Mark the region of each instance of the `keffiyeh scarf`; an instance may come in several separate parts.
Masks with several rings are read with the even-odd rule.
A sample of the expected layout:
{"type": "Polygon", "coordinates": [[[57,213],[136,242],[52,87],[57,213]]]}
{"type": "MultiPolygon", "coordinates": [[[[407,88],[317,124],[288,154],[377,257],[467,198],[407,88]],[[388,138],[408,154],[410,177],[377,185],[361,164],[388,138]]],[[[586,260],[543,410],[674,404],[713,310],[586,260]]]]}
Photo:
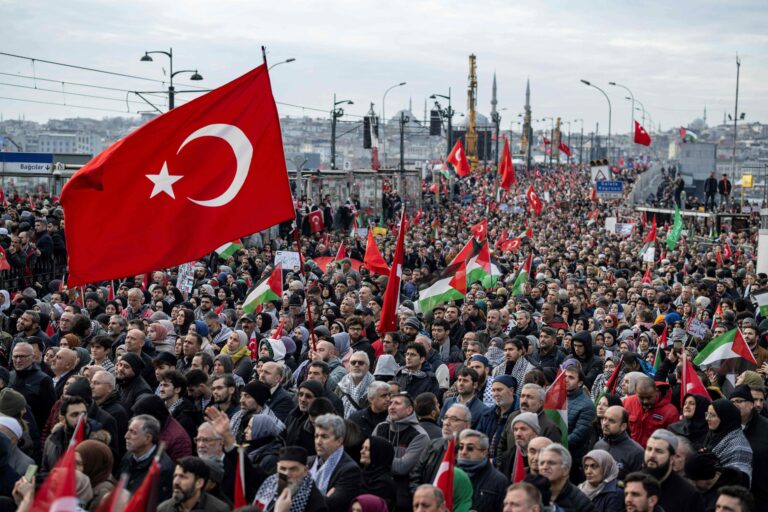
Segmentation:
{"type": "MultiPolygon", "coordinates": [[[[254,505],[266,511],[278,498],[277,491],[278,475],[275,474],[268,477],[259,489],[255,497],[254,505]]],[[[298,488],[292,497],[290,512],[303,512],[307,505],[314,482],[310,475],[306,475],[301,482],[298,488]]]]}

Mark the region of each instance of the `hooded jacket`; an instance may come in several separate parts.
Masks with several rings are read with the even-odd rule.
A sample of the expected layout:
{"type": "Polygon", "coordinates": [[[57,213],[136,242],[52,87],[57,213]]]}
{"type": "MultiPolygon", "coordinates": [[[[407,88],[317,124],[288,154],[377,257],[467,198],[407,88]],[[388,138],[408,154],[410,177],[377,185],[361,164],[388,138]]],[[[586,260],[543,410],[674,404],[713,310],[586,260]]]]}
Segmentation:
{"type": "Polygon", "coordinates": [[[678,420],[679,414],[677,410],[670,402],[669,389],[670,387],[668,383],[657,382],[658,395],[656,403],[649,409],[644,409],[640,403],[637,394],[627,397],[624,401],[624,408],[628,411],[631,435],[634,440],[644,448],[648,439],[655,430],[665,428],[678,420]]]}
{"type": "Polygon", "coordinates": [[[602,371],[603,367],[603,362],[594,352],[591,335],[586,331],[581,331],[574,336],[573,341],[580,341],[584,347],[584,355],[580,357],[575,354],[569,356],[569,359],[575,359],[580,363],[584,376],[584,383],[587,388],[592,389],[595,380],[602,371]]]}

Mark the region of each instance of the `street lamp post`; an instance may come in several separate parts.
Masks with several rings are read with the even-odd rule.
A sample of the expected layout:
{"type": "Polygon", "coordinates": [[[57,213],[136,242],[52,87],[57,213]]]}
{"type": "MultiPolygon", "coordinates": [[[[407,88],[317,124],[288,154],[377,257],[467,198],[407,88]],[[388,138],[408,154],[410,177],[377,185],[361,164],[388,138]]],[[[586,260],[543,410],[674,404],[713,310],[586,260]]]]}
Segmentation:
{"type": "MultiPolygon", "coordinates": [[[[567,144],[570,152],[571,142],[571,122],[572,121],[568,120],[563,122],[568,125],[568,140],[567,144]]],[[[567,155],[567,162],[569,166],[570,164],[571,154],[567,155]]]]}
{"type": "Polygon", "coordinates": [[[612,111],[611,102],[609,97],[605,91],[599,87],[593,84],[586,80],[582,79],[581,78],[581,82],[588,86],[592,87],[596,89],[602,93],[606,99],[608,103],[609,116],[608,121],[608,131],[606,149],[606,155],[610,161],[610,147],[611,133],[612,111]]]}
{"type": "Polygon", "coordinates": [[[145,51],[145,55],[140,58],[140,62],[153,62],[153,58],[149,55],[154,54],[162,54],[167,56],[170,61],[170,80],[168,90],[168,98],[169,110],[172,110],[175,106],[175,89],[173,85],[173,78],[177,75],[183,73],[193,73],[189,80],[196,81],[203,80],[203,77],[198,73],[197,69],[193,70],[185,70],[173,71],[173,53],[171,47],[168,52],[164,51],[145,51]]]}
{"type": "Polygon", "coordinates": [[[334,92],[334,101],[333,108],[331,112],[332,123],[331,130],[332,128],[331,139],[331,169],[336,170],[336,128],[337,118],[344,116],[344,109],[337,106],[339,105],[344,104],[352,105],[354,101],[348,100],[344,100],[336,101],[336,95],[334,92]]]}
{"type": "MultiPolygon", "coordinates": [[[[642,113],[642,123],[644,127],[645,125],[645,120],[647,115],[648,115],[646,110],[645,109],[643,103],[638,100],[629,97],[625,97],[626,100],[630,100],[633,101],[633,106],[635,102],[639,105],[639,109],[638,107],[633,107],[634,110],[640,110],[642,113]]],[[[651,129],[652,127],[652,122],[651,124],[651,129]]]]}
{"type": "Polygon", "coordinates": [[[581,166],[583,162],[582,158],[583,154],[583,119],[579,118],[581,119],[576,119],[572,122],[580,122],[580,141],[579,160],[579,165],[581,166]]]}
{"type": "Polygon", "coordinates": [[[276,63],[272,65],[268,68],[268,70],[272,70],[274,68],[282,64],[285,64],[293,62],[297,59],[294,58],[289,58],[282,61],[276,63]]]}
{"type": "Polygon", "coordinates": [[[630,95],[632,104],[631,113],[631,126],[629,134],[630,134],[630,150],[633,146],[633,142],[634,138],[633,139],[634,129],[634,122],[635,100],[633,92],[626,86],[615,82],[609,82],[609,85],[616,86],[625,89],[630,95]]]}
{"type": "Polygon", "coordinates": [[[449,86],[448,95],[436,94],[432,94],[429,99],[435,99],[439,97],[448,100],[448,105],[446,114],[447,120],[447,130],[448,132],[447,149],[446,155],[449,154],[452,148],[452,118],[454,114],[451,104],[451,89],[449,86]]]}
{"type": "Polygon", "coordinates": [[[550,155],[549,162],[550,168],[552,165],[552,160],[553,152],[557,149],[553,147],[554,143],[554,117],[542,117],[541,121],[549,120],[551,125],[550,136],[550,155]]]}
{"type": "Polygon", "coordinates": [[[406,85],[406,82],[401,82],[390,87],[384,92],[382,102],[382,117],[381,130],[382,134],[381,136],[383,148],[383,162],[384,168],[386,168],[387,156],[387,141],[385,131],[387,121],[385,111],[385,103],[388,92],[392,89],[398,87],[406,85]]]}

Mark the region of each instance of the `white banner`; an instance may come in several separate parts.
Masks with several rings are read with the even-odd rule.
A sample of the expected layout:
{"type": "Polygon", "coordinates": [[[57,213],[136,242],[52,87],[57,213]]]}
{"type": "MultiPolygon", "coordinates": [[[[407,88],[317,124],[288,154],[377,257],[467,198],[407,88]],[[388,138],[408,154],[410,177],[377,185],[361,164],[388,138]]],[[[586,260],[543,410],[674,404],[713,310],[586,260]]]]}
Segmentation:
{"type": "Polygon", "coordinates": [[[289,271],[294,271],[299,270],[300,264],[300,258],[298,252],[290,251],[276,251],[274,261],[274,265],[282,264],[282,269],[289,271]]]}

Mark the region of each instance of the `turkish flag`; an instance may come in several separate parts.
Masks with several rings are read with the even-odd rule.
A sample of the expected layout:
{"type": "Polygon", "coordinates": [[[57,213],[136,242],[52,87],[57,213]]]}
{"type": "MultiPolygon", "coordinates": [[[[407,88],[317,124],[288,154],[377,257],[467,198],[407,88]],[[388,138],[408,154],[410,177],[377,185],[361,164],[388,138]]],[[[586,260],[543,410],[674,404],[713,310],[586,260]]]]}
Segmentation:
{"type": "Polygon", "coordinates": [[[6,252],[2,246],[0,246],[0,271],[6,270],[10,270],[10,265],[7,259],[7,257],[6,252]]]}
{"type": "Polygon", "coordinates": [[[312,212],[307,215],[307,220],[310,228],[310,232],[314,233],[322,231],[325,229],[322,211],[319,210],[312,212]]]}
{"type": "Polygon", "coordinates": [[[407,221],[405,217],[403,208],[400,223],[394,256],[384,296],[380,319],[377,330],[380,335],[390,331],[394,331],[398,329],[398,317],[397,310],[399,303],[404,255],[404,240],[407,227],[407,221]]]}
{"type": "Polygon", "coordinates": [[[484,218],[479,222],[475,225],[471,227],[471,232],[474,238],[475,238],[479,241],[484,241],[487,237],[487,230],[488,232],[487,223],[487,219],[484,218]]]}
{"type": "Polygon", "coordinates": [[[573,156],[572,155],[571,150],[565,143],[561,142],[559,144],[559,150],[566,154],[569,157],[573,156]]]}
{"type": "Polygon", "coordinates": [[[225,243],[265,229],[295,217],[284,157],[279,120],[265,64],[229,83],[157,118],[111,146],[79,170],[63,188],[61,200],[67,220],[66,234],[71,286],[128,275],[135,275],[197,259],[225,243]],[[108,210],[119,222],[104,222],[104,214],[108,210]]]}
{"type": "Polygon", "coordinates": [[[526,194],[530,207],[534,210],[537,215],[541,214],[543,208],[543,204],[537,193],[534,190],[532,184],[528,190],[526,194]]]}
{"type": "Polygon", "coordinates": [[[382,275],[389,275],[391,269],[386,263],[379,250],[376,244],[372,229],[369,229],[365,253],[363,262],[366,268],[375,273],[382,275]]]}
{"type": "Polygon", "coordinates": [[[501,182],[501,188],[508,192],[509,192],[511,185],[517,182],[514,166],[511,157],[511,153],[509,144],[509,140],[505,138],[505,140],[501,156],[501,159],[499,167],[499,171],[502,177],[501,182]]]}
{"type": "Polygon", "coordinates": [[[641,145],[649,146],[651,143],[651,137],[647,132],[642,125],[636,121],[634,123],[635,127],[634,138],[634,142],[641,145]]]}
{"type": "Polygon", "coordinates": [[[470,175],[470,169],[464,149],[461,140],[459,138],[446,160],[446,162],[452,164],[459,177],[464,177],[470,175]]]}

